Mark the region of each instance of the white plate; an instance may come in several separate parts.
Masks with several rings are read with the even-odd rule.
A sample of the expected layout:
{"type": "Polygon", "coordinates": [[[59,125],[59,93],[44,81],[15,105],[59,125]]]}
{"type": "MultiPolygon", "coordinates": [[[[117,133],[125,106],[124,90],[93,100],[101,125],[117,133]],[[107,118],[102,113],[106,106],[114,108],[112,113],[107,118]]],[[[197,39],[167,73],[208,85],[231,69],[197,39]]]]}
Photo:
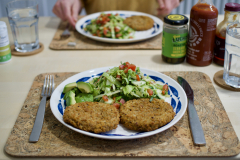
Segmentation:
{"type": "Polygon", "coordinates": [[[144,13],[140,12],[126,11],[106,11],[104,12],[100,12],[88,15],[88,16],[82,18],[77,22],[75,27],[78,32],[87,37],[98,41],[112,43],[129,43],[136,42],[148,39],[153,37],[161,33],[163,28],[163,24],[162,20],[154,16],[144,13]],[[91,21],[91,19],[95,19],[102,13],[106,13],[106,14],[110,13],[114,14],[118,13],[120,16],[124,18],[133,16],[134,15],[144,15],[149,17],[153,19],[154,21],[154,25],[151,29],[144,31],[136,31],[133,39],[119,39],[105,38],[94,36],[89,32],[85,31],[84,30],[85,26],[89,24],[91,21]]]}
{"type": "Polygon", "coordinates": [[[134,139],[141,138],[153,135],[161,132],[169,128],[175,124],[181,119],[185,112],[187,107],[187,98],[185,92],[182,88],[176,81],[169,77],[161,73],[153,71],[146,69],[140,68],[141,72],[145,75],[149,75],[153,79],[156,81],[160,81],[169,85],[169,91],[170,97],[166,101],[170,103],[174,110],[176,114],[173,120],[169,123],[163,126],[156,130],[148,132],[138,132],[126,129],[120,123],[117,128],[109,132],[101,133],[99,134],[87,132],[76,128],[68,124],[63,121],[63,115],[65,106],[63,98],[64,94],[62,92],[65,85],[69,83],[81,81],[88,82],[94,77],[99,76],[104,72],[114,67],[105,67],[103,68],[98,68],[82,72],[75,75],[67,79],[60,84],[54,91],[51,97],[50,102],[50,106],[52,111],[54,115],[62,124],[71,129],[82,134],[98,138],[116,140],[121,140],[134,139]]]}

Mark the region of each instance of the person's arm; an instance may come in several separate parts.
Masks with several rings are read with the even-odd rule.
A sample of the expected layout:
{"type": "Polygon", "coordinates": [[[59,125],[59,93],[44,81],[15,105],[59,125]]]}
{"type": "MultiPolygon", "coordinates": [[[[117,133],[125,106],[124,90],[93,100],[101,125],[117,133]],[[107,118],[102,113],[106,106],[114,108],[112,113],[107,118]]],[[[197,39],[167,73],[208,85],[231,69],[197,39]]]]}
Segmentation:
{"type": "Polygon", "coordinates": [[[157,11],[158,11],[158,15],[165,16],[171,13],[171,12],[174,8],[178,7],[180,3],[182,0],[157,0],[159,5],[159,7],[157,11]]]}
{"type": "Polygon", "coordinates": [[[82,8],[82,6],[80,0],[58,0],[54,6],[52,11],[53,11],[54,15],[55,14],[64,21],[68,21],[72,26],[75,26],[76,22],[78,18],[78,16],[82,8]]]}

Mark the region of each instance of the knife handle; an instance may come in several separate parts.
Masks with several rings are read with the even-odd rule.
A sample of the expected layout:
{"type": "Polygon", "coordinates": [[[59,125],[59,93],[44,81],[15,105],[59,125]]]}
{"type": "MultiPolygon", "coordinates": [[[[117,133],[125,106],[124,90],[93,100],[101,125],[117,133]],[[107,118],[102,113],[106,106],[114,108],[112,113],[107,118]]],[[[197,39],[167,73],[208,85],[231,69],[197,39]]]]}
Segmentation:
{"type": "Polygon", "coordinates": [[[195,108],[194,104],[192,100],[188,100],[188,110],[190,126],[192,134],[194,144],[197,145],[206,145],[206,143],[203,130],[201,124],[201,123],[197,114],[197,112],[195,108]]]}
{"type": "Polygon", "coordinates": [[[37,113],[37,114],[33,128],[29,139],[29,142],[37,142],[39,139],[42,128],[44,118],[46,103],[46,98],[48,97],[44,96],[43,96],[39,105],[39,107],[37,113]]]}

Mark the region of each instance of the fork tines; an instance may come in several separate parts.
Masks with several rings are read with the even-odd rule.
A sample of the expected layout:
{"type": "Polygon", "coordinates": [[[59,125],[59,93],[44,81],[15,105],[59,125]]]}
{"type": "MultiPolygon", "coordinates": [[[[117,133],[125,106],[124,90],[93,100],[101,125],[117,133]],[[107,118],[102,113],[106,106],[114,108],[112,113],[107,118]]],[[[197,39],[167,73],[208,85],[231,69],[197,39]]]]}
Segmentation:
{"type": "Polygon", "coordinates": [[[45,96],[50,97],[54,90],[54,76],[52,75],[46,75],[45,78],[43,87],[42,91],[41,96],[45,96]]]}

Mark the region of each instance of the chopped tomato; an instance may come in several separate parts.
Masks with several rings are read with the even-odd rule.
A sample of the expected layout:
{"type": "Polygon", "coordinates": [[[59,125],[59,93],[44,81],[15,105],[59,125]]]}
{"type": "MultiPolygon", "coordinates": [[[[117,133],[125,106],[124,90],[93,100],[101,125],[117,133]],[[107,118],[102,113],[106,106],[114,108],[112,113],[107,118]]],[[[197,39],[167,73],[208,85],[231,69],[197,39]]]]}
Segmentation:
{"type": "Polygon", "coordinates": [[[98,17],[96,23],[99,24],[104,25],[111,20],[108,18],[110,16],[106,15],[100,15],[99,19],[98,17]]]}
{"type": "Polygon", "coordinates": [[[162,90],[162,94],[165,95],[166,93],[166,91],[164,90],[162,90]]]}
{"type": "Polygon", "coordinates": [[[127,67],[129,67],[127,66],[131,64],[129,62],[125,62],[125,66],[127,67]]]}
{"type": "Polygon", "coordinates": [[[153,91],[151,89],[147,89],[147,93],[148,91],[149,96],[153,95],[153,91]]]}
{"type": "Polygon", "coordinates": [[[124,65],[120,65],[119,68],[121,70],[123,70],[125,66],[124,65]]]}
{"type": "Polygon", "coordinates": [[[102,23],[104,26],[107,22],[108,21],[103,21],[102,23]]]}
{"type": "Polygon", "coordinates": [[[105,21],[107,17],[102,17],[102,21],[105,21]]]}
{"type": "Polygon", "coordinates": [[[134,71],[136,70],[136,66],[133,64],[129,64],[128,67],[128,69],[130,69],[134,71]]]}
{"type": "Polygon", "coordinates": [[[108,16],[108,17],[112,15],[110,13],[106,15],[108,16]]]}
{"type": "Polygon", "coordinates": [[[163,87],[162,94],[165,95],[167,93],[168,89],[168,85],[166,83],[163,87]]]}
{"type": "Polygon", "coordinates": [[[118,109],[119,109],[120,105],[119,103],[113,103],[114,106],[118,109]]]}
{"type": "Polygon", "coordinates": [[[116,13],[115,16],[118,16],[120,14],[116,13]]]}
{"type": "Polygon", "coordinates": [[[101,35],[100,30],[97,30],[97,36],[101,37],[101,35]]]}
{"type": "Polygon", "coordinates": [[[121,37],[123,35],[119,33],[117,35],[116,33],[116,38],[121,37]]]}
{"type": "Polygon", "coordinates": [[[168,85],[166,83],[163,87],[163,91],[164,90],[168,91],[168,85]]]}
{"type": "Polygon", "coordinates": [[[105,102],[108,101],[108,97],[105,95],[103,95],[102,98],[105,102]]]}
{"type": "Polygon", "coordinates": [[[129,69],[133,70],[134,72],[136,70],[136,66],[133,64],[128,63],[130,62],[126,62],[119,66],[119,69],[124,70],[124,73],[127,73],[129,69]]]}
{"type": "Polygon", "coordinates": [[[109,30],[105,27],[104,26],[103,31],[104,35],[106,36],[108,31],[109,30]]]}
{"type": "Polygon", "coordinates": [[[140,79],[139,75],[136,75],[137,82],[138,81],[140,81],[140,79]]]}
{"type": "Polygon", "coordinates": [[[115,32],[119,32],[121,30],[119,28],[115,27],[114,28],[115,32]]]}
{"type": "Polygon", "coordinates": [[[123,100],[122,98],[120,101],[121,104],[124,104],[125,102],[124,98],[123,100]]]}
{"type": "Polygon", "coordinates": [[[121,76],[119,75],[116,76],[117,79],[121,79],[121,76]]]}

